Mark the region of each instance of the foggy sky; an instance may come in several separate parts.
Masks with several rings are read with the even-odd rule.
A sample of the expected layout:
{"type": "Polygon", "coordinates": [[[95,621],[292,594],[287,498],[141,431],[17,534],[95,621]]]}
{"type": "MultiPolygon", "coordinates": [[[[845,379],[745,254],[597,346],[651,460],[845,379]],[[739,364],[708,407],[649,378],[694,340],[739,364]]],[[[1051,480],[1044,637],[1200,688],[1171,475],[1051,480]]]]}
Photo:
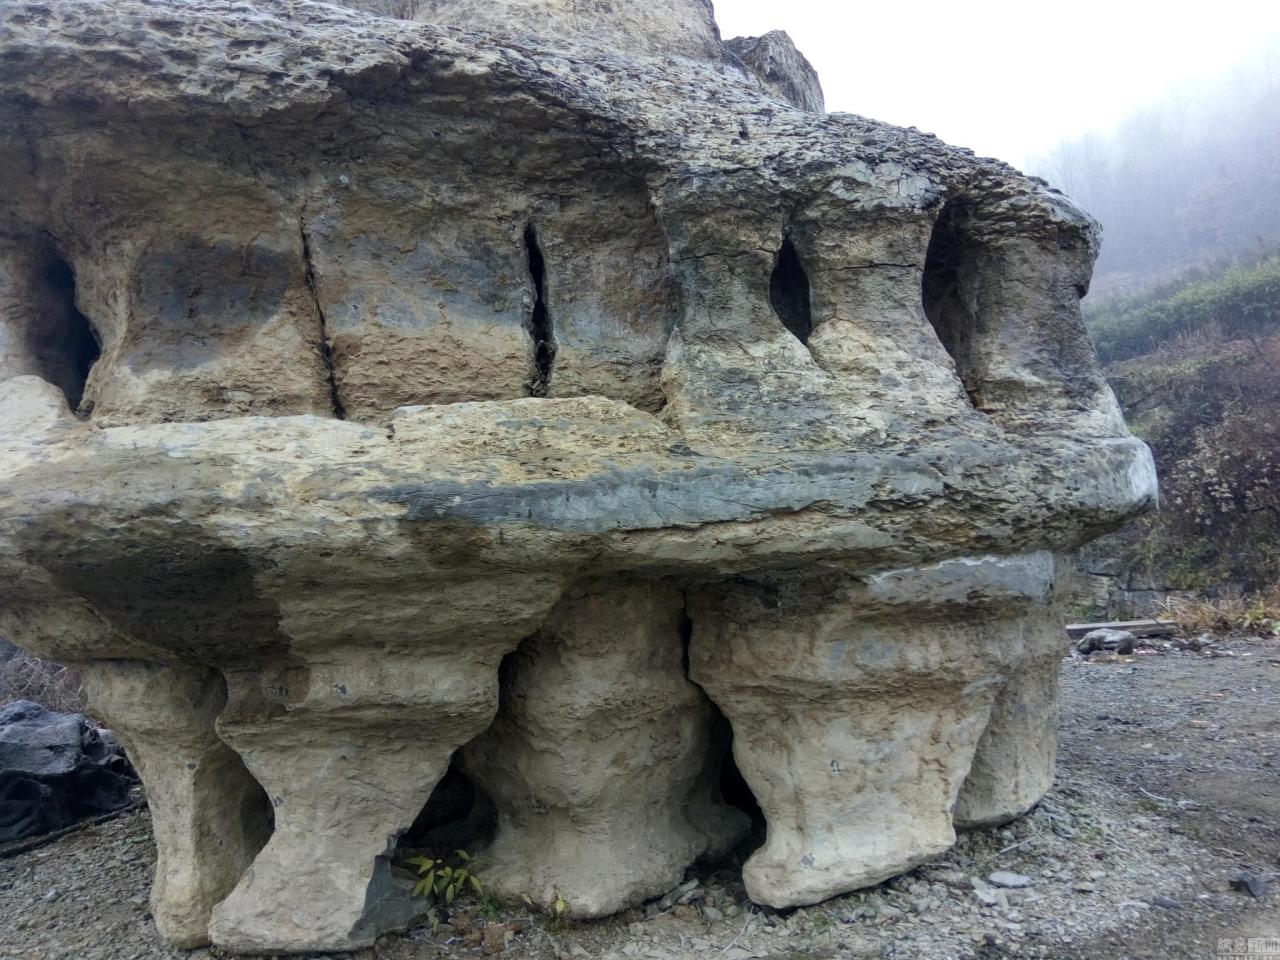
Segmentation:
{"type": "Polygon", "coordinates": [[[933,132],[949,142],[1023,166],[1065,138],[1111,128],[1126,115],[1177,87],[1194,94],[1199,82],[1269,47],[1280,49],[1280,0],[1216,0],[1208,2],[1129,0],[995,0],[904,2],[900,0],[714,0],[722,36],[757,35],[772,29],[785,29],[820,74],[828,108],[933,132]]]}

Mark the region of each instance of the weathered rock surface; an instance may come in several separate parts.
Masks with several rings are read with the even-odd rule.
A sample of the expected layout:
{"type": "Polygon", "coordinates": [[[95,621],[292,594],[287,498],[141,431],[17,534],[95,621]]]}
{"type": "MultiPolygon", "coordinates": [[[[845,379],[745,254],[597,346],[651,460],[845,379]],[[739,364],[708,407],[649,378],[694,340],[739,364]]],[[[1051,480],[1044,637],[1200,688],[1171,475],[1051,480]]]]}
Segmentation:
{"type": "Polygon", "coordinates": [[[676,885],[689,861],[732,840],[741,819],[720,801],[714,775],[725,757],[712,702],[733,726],[734,755],[769,822],[769,841],[747,864],[748,889],[765,904],[803,903],[884,878],[946,848],[958,824],[1006,820],[1031,806],[1052,778],[1054,674],[1047,667],[1059,557],[1148,507],[1156,496],[1149,452],[1125,430],[1078,315],[1099,240],[1094,222],[1042,183],[917,132],[787,105],[797,98],[723,45],[703,0],[597,5],[366,0],[349,9],[299,0],[17,0],[0,8],[0,156],[10,180],[0,203],[0,630],[36,652],[83,668],[92,702],[135,754],[155,813],[160,858],[152,911],[171,940],[266,952],[353,948],[412,917],[393,850],[458,752],[500,811],[489,881],[504,896],[565,894],[580,914],[604,912],[676,885]]]}
{"type": "Polygon", "coordinates": [[[780,908],[812,903],[856,887],[872,885],[936,856],[954,843],[953,810],[968,824],[1016,816],[1041,797],[1052,781],[1052,723],[1046,748],[1040,714],[1056,712],[1052,696],[1030,717],[1020,716],[1014,704],[1036,661],[1034,621],[1060,631],[1052,604],[1056,563],[1048,554],[954,560],[857,578],[795,574],[737,581],[697,591],[689,600],[694,629],[689,674],[719,704],[734,727],[734,757],[769,821],[768,841],[744,866],[744,881],[753,900],[780,908]]]}
{"type": "Polygon", "coordinates": [[[785,32],[775,30],[758,37],[738,37],[726,41],[725,46],[752,74],[759,78],[769,92],[797,109],[820,113],[824,111],[824,97],[817,73],[785,32]]]}
{"type": "Polygon", "coordinates": [[[158,931],[178,946],[196,946],[207,942],[211,907],[230,893],[271,833],[270,810],[265,795],[238,755],[215,733],[214,724],[226,701],[226,684],[219,672],[189,662],[114,659],[84,662],[88,696],[96,711],[123,731],[145,787],[157,841],[157,865],[150,906],[158,931]]]}
{"type": "Polygon", "coordinates": [[[603,916],[666,892],[688,864],[701,856],[726,851],[749,827],[746,815],[719,800],[720,751],[712,750],[716,736],[714,709],[704,693],[686,677],[682,665],[683,593],[669,584],[585,583],[566,595],[545,626],[524,644],[505,668],[501,713],[491,729],[465,749],[465,765],[498,804],[499,825],[485,878],[496,895],[550,904],[561,896],[575,916],[603,916]]]}

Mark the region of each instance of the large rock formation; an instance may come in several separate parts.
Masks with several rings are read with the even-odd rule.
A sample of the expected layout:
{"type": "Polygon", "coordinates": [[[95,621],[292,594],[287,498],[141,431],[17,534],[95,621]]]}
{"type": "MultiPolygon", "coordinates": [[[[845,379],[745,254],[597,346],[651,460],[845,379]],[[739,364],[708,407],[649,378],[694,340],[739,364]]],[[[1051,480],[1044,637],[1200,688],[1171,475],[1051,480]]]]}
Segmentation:
{"type": "Polygon", "coordinates": [[[997,823],[1027,810],[1051,781],[1060,558],[1147,507],[1156,495],[1149,451],[1128,434],[1097,368],[1078,310],[1097,250],[1097,225],[1046,185],[917,132],[786,104],[809,80],[776,76],[794,57],[749,64],[721,44],[706,0],[580,5],[554,0],[361,0],[362,11],[297,0],[14,0],[0,9],[0,152],[9,181],[0,201],[0,630],[31,649],[84,670],[95,710],[119,731],[147,786],[160,850],[152,912],[171,941],[273,953],[363,945],[412,916],[393,848],[456,756],[499,811],[488,880],[501,895],[561,896],[580,917],[618,909],[678,882],[687,863],[732,843],[744,823],[716,786],[728,747],[768,821],[768,840],[745,867],[751,896],[775,907],[803,903],[884,879],[945,849],[957,824],[997,823]]]}

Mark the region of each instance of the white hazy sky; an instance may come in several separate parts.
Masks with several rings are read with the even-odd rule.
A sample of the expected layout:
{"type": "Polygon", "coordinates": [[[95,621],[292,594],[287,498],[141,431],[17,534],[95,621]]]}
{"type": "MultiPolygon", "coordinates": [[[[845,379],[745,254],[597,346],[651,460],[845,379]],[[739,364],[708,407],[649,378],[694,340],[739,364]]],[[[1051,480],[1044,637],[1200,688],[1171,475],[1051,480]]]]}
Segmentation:
{"type": "Polygon", "coordinates": [[[1194,90],[1197,82],[1273,46],[1280,35],[1280,0],[1051,0],[950,0],[714,0],[722,36],[758,35],[772,29],[785,29],[820,74],[828,110],[846,111],[935,133],[947,141],[1021,165],[1066,137],[1110,129],[1127,114],[1175,86],[1194,90]]]}

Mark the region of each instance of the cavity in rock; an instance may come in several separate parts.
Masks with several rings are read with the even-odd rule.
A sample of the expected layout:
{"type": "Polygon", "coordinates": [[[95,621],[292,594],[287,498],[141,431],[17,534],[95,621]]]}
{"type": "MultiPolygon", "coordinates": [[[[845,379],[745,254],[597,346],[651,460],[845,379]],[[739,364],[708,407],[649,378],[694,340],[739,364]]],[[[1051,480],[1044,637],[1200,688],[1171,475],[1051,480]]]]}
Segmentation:
{"type": "Polygon", "coordinates": [[[71,409],[76,410],[80,405],[91,368],[100,356],[101,350],[97,336],[89,321],[76,307],[76,282],[73,270],[64,260],[55,257],[47,267],[46,278],[51,293],[61,306],[58,319],[58,329],[53,337],[57,342],[56,356],[48,358],[50,366],[56,365],[60,370],[48,372],[45,377],[61,386],[71,409]]]}
{"type": "Polygon", "coordinates": [[[535,397],[546,397],[549,387],[556,350],[553,336],[551,320],[548,313],[545,295],[545,262],[534,227],[531,223],[525,229],[524,242],[530,276],[535,292],[535,302],[527,325],[534,345],[533,368],[528,388],[529,395],[535,397]]]}
{"type": "Polygon", "coordinates": [[[786,328],[803,343],[807,344],[812,328],[809,279],[791,240],[788,236],[780,248],[770,282],[770,299],[773,310],[786,328]]]}

